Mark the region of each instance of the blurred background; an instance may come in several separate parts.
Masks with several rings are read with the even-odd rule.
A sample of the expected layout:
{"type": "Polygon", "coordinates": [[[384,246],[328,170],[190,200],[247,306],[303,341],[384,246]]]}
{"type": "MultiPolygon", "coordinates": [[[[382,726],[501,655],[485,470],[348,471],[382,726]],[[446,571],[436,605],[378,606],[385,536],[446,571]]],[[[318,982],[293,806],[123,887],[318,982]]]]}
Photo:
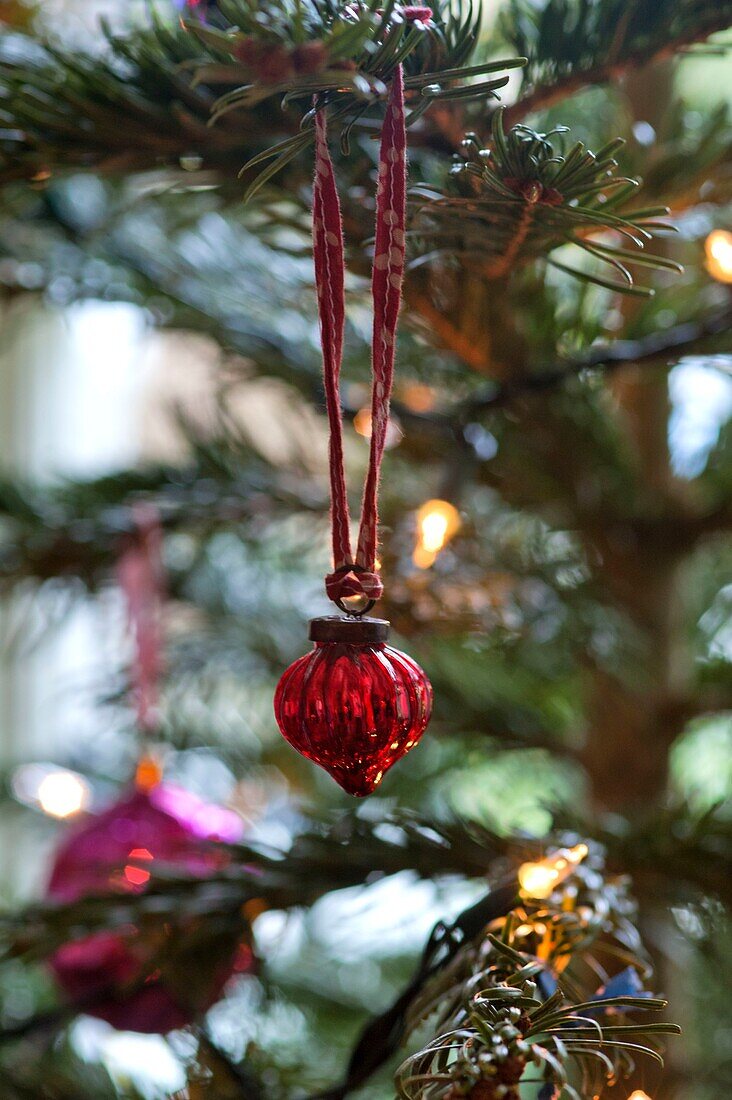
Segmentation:
{"type": "MultiPolygon", "coordinates": [[[[161,167],[119,177],[92,169],[5,183],[0,218],[0,566],[2,570],[0,637],[0,897],[12,909],[44,894],[52,851],[68,821],[113,799],[133,771],[139,740],[124,688],[132,647],[112,564],[120,511],[139,496],[155,499],[165,523],[166,663],[160,743],[167,778],[240,814],[248,837],[286,848],[309,812],[352,811],[348,796],[283,743],[272,716],[271,697],[280,671],[306,648],[306,619],[328,612],[321,581],[328,556],[325,420],[317,392],[318,338],[307,249],[284,213],[266,233],[240,202],[203,171],[194,148],[180,167],[196,178],[185,189],[161,167]]],[[[660,863],[674,876],[674,813],[728,823],[732,775],[732,545],[730,541],[732,362],[728,331],[679,355],[603,373],[588,367],[565,386],[475,415],[457,448],[429,420],[451,400],[482,394],[491,377],[470,374],[458,353],[407,314],[384,486],[385,615],[434,681],[437,705],[431,731],[358,813],[376,822],[395,809],[471,819],[499,833],[546,834],[553,825],[576,825],[612,840],[646,903],[643,923],[684,1038],[675,1044],[660,1096],[712,1100],[732,1088],[729,921],[713,891],[654,899],[660,863]],[[676,515],[701,517],[693,536],[683,537],[676,515]]],[[[560,121],[595,149],[617,133],[627,137],[623,170],[640,171],[671,210],[680,235],[662,247],[687,268],[683,276],[655,275],[656,299],[638,304],[597,286],[524,268],[503,300],[519,335],[494,336],[495,363],[509,362],[501,342],[520,338],[537,370],[598,344],[670,330],[698,312],[729,310],[732,281],[731,60],[722,51],[639,70],[617,86],[587,89],[542,113],[543,130],[560,121]]],[[[263,913],[254,926],[267,976],[238,975],[208,1017],[215,1041],[233,1060],[250,1051],[275,1097],[298,1096],[337,1077],[360,1023],[400,988],[433,922],[457,912],[478,889],[469,879],[420,880],[406,871],[368,886],[333,892],[305,912],[263,913]]],[[[164,1037],[132,1035],[83,1016],[36,1051],[37,1062],[100,1097],[197,1097],[196,1043],[185,1029],[164,1037]]],[[[361,272],[356,270],[349,327],[347,460],[356,486],[368,451],[368,306],[361,272]]],[[[34,31],[101,52],[100,14],[121,27],[147,18],[144,3],[46,0],[34,14],[34,31]]],[[[0,968],[0,1016],[4,1027],[20,1024],[53,1000],[48,974],[11,961],[0,968]]],[[[358,1094],[375,1099],[393,1095],[386,1074],[358,1094]]],[[[19,27],[24,5],[4,3],[0,17],[19,27]]],[[[484,6],[486,35],[498,35],[494,0],[484,6]]],[[[26,48],[9,36],[3,57],[19,57],[26,48]]],[[[9,1064],[29,1062],[5,1045],[9,1064]]],[[[418,153],[414,172],[432,170],[418,153]]]]}

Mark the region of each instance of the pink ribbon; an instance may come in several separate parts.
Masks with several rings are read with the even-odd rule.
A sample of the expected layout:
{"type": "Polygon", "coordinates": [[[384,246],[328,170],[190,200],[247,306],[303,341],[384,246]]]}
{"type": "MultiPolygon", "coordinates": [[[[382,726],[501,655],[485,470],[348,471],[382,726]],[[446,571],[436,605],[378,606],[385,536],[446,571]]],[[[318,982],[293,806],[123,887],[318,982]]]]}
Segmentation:
{"type": "Polygon", "coordinates": [[[160,621],[163,587],[162,550],[162,531],[156,509],[146,506],[137,506],[134,511],[136,530],[134,536],[121,555],[117,567],[118,579],[126,600],[129,625],[133,635],[135,650],[133,665],[133,687],[138,727],[143,732],[152,733],[158,725],[159,682],[162,670],[160,621]]]}

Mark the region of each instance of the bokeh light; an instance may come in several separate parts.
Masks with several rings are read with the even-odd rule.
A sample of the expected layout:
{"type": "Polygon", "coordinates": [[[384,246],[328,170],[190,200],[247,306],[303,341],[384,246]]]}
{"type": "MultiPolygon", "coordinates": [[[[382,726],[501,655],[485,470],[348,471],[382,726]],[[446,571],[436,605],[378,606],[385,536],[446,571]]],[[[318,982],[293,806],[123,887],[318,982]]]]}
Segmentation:
{"type": "MultiPolygon", "coordinates": [[[[372,432],[372,417],[371,410],[367,407],[362,407],[355,415],[353,419],[353,425],[356,432],[366,439],[370,439],[372,432]]],[[[397,446],[403,438],[403,431],[397,419],[392,415],[388,420],[384,445],[387,450],[397,446]]]]}
{"type": "Polygon", "coordinates": [[[458,511],[449,501],[433,499],[423,503],[417,514],[417,541],[413,555],[414,564],[421,569],[431,568],[439,553],[459,529],[461,523],[458,511]]]}
{"type": "Polygon", "coordinates": [[[732,232],[724,230],[714,230],[707,236],[705,244],[706,264],[709,273],[720,282],[732,283],[732,232]]]}
{"type": "Polygon", "coordinates": [[[528,897],[541,899],[548,898],[554,889],[568,877],[589,852],[586,844],[580,843],[569,849],[563,849],[541,861],[523,863],[519,869],[518,875],[521,892],[528,897]]]}
{"type": "Polygon", "coordinates": [[[88,808],[91,800],[91,791],[89,783],[79,773],[47,764],[26,764],[16,769],[12,779],[12,791],[18,801],[38,809],[50,816],[60,819],[68,819],[88,808]]]}

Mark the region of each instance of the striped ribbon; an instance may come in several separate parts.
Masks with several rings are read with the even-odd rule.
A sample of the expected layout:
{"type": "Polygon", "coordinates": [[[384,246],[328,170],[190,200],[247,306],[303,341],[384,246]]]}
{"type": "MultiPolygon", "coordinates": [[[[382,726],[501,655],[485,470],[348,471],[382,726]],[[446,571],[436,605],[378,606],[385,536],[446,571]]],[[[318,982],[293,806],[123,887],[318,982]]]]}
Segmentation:
{"type": "Polygon", "coordinates": [[[327,142],[325,111],[316,112],[316,156],[313,204],[313,243],[327,411],[330,431],[329,453],[334,571],[326,577],[326,593],[336,603],[348,597],[361,596],[370,601],[380,598],[384,589],[376,567],[378,535],[378,494],[382,459],[385,446],[393,378],[395,345],[405,260],[406,191],[406,140],[403,72],[399,64],[392,79],[380,143],[372,288],[373,310],[371,428],[370,453],[362,503],[357,548],[353,556],[344,462],[340,383],[345,321],[345,267],[343,230],[337,186],[327,142]]]}

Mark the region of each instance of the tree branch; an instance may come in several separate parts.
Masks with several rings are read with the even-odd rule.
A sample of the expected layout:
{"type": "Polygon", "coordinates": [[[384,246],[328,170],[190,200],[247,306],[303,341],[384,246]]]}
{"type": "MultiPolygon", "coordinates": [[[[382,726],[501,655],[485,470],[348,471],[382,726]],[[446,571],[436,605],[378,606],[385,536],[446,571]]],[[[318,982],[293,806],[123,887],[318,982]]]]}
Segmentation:
{"type": "MultiPolygon", "coordinates": [[[[602,370],[606,375],[631,366],[654,364],[663,360],[678,359],[695,350],[705,341],[732,330],[732,304],[697,321],[686,322],[632,341],[619,341],[612,345],[599,345],[590,349],[586,354],[556,367],[515,378],[503,384],[497,384],[442,412],[417,412],[395,399],[391,406],[401,421],[435,431],[444,437],[452,436],[460,445],[470,447],[463,435],[463,427],[482,414],[502,409],[522,398],[553,391],[579,376],[586,370],[602,370]]],[[[726,527],[730,521],[727,512],[721,515],[711,514],[700,521],[700,534],[708,533],[719,518],[726,527]]],[[[358,412],[357,406],[344,404],[344,413],[353,416],[358,412]]],[[[487,363],[476,368],[486,374],[487,363]]],[[[459,354],[457,347],[450,347],[455,354],[459,354]]]]}
{"type": "Polygon", "coordinates": [[[554,390],[587,370],[601,369],[607,374],[632,365],[648,365],[673,358],[677,359],[697,348],[700,343],[714,336],[729,332],[732,327],[732,305],[708,315],[699,321],[686,322],[660,332],[655,332],[636,340],[622,340],[610,345],[600,345],[589,349],[586,354],[557,367],[513,380],[484,393],[480,393],[458,407],[455,415],[463,421],[478,414],[504,407],[522,397],[554,390]]]}
{"type": "Polygon", "coordinates": [[[413,978],[388,1009],[370,1021],[363,1030],[354,1048],[343,1083],[330,1090],[316,1095],[310,1100],[343,1100],[352,1091],[368,1080],[391,1056],[398,1048],[404,1034],[409,1006],[424,987],[428,980],[451,960],[462,945],[474,937],[490,922],[509,913],[516,903],[518,882],[512,877],[497,884],[478,901],[464,910],[449,927],[438,921],[427,940],[420,963],[413,978]]]}
{"type": "Polygon", "coordinates": [[[608,51],[606,60],[583,70],[578,66],[569,74],[555,81],[537,85],[515,103],[507,108],[504,116],[507,127],[523,120],[528,115],[549,108],[585,87],[600,85],[618,80],[627,72],[674,57],[685,48],[704,41],[716,33],[728,29],[730,22],[729,5],[722,3],[717,10],[710,13],[701,26],[696,26],[693,31],[664,44],[661,48],[652,49],[644,48],[636,49],[623,57],[619,56],[619,43],[608,51]]]}

